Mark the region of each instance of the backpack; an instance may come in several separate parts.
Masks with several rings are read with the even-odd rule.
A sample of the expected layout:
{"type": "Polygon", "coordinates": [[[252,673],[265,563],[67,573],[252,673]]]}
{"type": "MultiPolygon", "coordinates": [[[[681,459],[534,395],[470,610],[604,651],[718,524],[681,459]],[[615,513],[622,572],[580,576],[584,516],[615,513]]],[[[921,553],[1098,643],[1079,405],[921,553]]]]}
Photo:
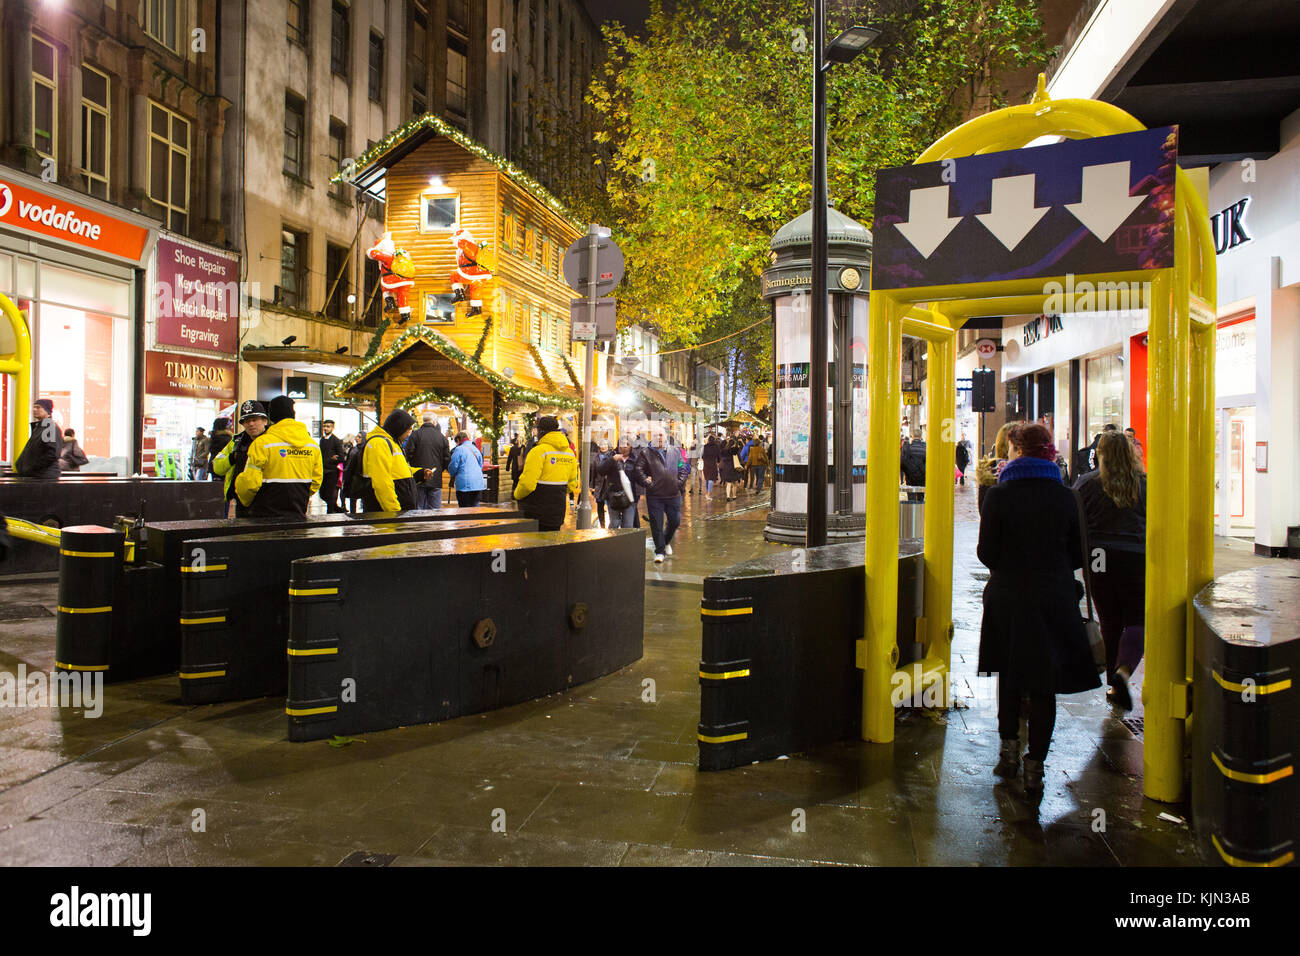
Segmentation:
{"type": "MultiPolygon", "coordinates": [[[[363,461],[365,448],[372,439],[379,436],[368,436],[362,444],[354,447],[352,456],[347,461],[342,478],[342,486],[344,490],[344,497],[350,499],[363,499],[372,489],[372,483],[370,478],[365,476],[363,461]]],[[[393,444],[389,441],[390,449],[393,444]]]]}

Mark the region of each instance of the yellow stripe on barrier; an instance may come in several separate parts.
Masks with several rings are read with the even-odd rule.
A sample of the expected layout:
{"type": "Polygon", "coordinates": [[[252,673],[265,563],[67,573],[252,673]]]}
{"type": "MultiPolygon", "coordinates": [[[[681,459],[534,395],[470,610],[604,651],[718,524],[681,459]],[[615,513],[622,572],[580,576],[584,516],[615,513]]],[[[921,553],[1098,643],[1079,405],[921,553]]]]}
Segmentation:
{"type": "Polygon", "coordinates": [[[60,605],[57,608],[59,612],[70,614],[82,614],[103,613],[112,612],[112,606],[81,608],[72,608],[60,605]]]}
{"type": "Polygon", "coordinates": [[[718,744],[743,740],[747,739],[748,735],[746,731],[741,733],[716,737],[712,737],[701,734],[697,735],[700,742],[712,744],[718,744]]]}
{"type": "Polygon", "coordinates": [[[1211,757],[1216,766],[1226,778],[1240,782],[1259,784],[1268,784],[1292,775],[1294,771],[1291,764],[1267,774],[1254,774],[1230,769],[1222,762],[1217,753],[1212,752],[1211,757]]]}
{"type": "Polygon", "coordinates": [[[705,616],[725,616],[748,615],[753,613],[753,607],[717,609],[701,607],[701,614],[705,616]]]}
{"type": "Polygon", "coordinates": [[[109,669],[109,665],[73,665],[56,661],[55,664],[56,669],[76,671],[105,671],[109,669]]]}
{"type": "Polygon", "coordinates": [[[189,618],[181,617],[179,621],[181,625],[196,625],[212,623],[224,623],[227,617],[223,616],[217,616],[197,618],[189,618]]]}
{"type": "Polygon", "coordinates": [[[306,716],[324,713],[337,712],[337,705],[322,707],[297,709],[286,707],[286,714],[290,716],[306,716]]]}
{"type": "Polygon", "coordinates": [[[196,679],[226,676],[227,670],[215,670],[217,671],[197,672],[180,672],[178,676],[182,679],[196,679]]]}
{"type": "Polygon", "coordinates": [[[292,656],[334,655],[338,653],[338,648],[333,648],[304,649],[292,648],[288,648],[287,653],[292,656]]]}
{"type": "Polygon", "coordinates": [[[1245,692],[1249,691],[1255,694],[1264,694],[1273,693],[1288,689],[1293,685],[1290,677],[1269,684],[1252,686],[1227,680],[1216,671],[1212,669],[1212,677],[1222,688],[1236,692],[1245,692]]]}
{"type": "Polygon", "coordinates": [[[1294,859],[1294,851],[1289,851],[1270,861],[1251,861],[1240,859],[1226,852],[1215,833],[1211,835],[1212,842],[1219,854],[1228,865],[1239,867],[1278,867],[1290,864],[1294,859]]]}
{"type": "Polygon", "coordinates": [[[712,673],[701,671],[699,673],[700,678],[704,679],[719,680],[725,680],[743,677],[748,677],[751,673],[749,669],[716,673],[712,673]]]}
{"type": "Polygon", "coordinates": [[[114,552],[87,552],[68,550],[60,548],[60,555],[82,558],[114,558],[114,552]]]}
{"type": "Polygon", "coordinates": [[[226,570],[228,566],[225,564],[211,564],[213,565],[195,566],[181,566],[181,573],[200,573],[210,571],[226,570]]]}
{"type": "Polygon", "coordinates": [[[290,596],[312,596],[321,595],[338,594],[339,589],[337,587],[331,588],[308,588],[298,589],[291,587],[287,590],[290,596]]]}

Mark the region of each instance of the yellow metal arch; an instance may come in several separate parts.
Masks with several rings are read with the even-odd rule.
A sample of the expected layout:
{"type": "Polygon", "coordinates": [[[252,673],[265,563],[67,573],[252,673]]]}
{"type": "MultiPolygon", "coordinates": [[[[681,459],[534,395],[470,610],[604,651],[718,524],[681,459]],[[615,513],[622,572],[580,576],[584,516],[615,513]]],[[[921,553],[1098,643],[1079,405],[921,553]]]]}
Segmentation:
{"type": "Polygon", "coordinates": [[[16,383],[12,409],[11,424],[13,439],[13,460],[16,461],[27,441],[26,417],[31,401],[30,391],[31,371],[31,341],[27,325],[22,314],[8,297],[0,292],[0,308],[12,330],[16,344],[14,352],[0,356],[0,374],[11,375],[16,383]]]}
{"type": "MultiPolygon", "coordinates": [[[[970,285],[872,291],[870,297],[869,370],[870,422],[867,497],[866,609],[865,638],[857,659],[863,668],[863,740],[892,742],[895,704],[928,690],[948,706],[951,641],[955,435],[946,434],[955,418],[955,333],[972,315],[1033,313],[1044,309],[1046,278],[970,285]],[[923,661],[896,670],[897,556],[901,335],[919,336],[929,342],[930,362],[927,395],[931,427],[927,471],[924,613],[917,627],[925,650],[923,661]]],[[[1148,552],[1160,558],[1147,564],[1144,790],[1148,797],[1172,802],[1183,797],[1182,751],[1190,681],[1191,599],[1213,574],[1214,305],[1216,300],[1215,255],[1205,203],[1183,170],[1176,170],[1174,269],[1081,276],[1078,281],[1141,282],[1148,288],[1149,332],[1148,552]]],[[[1024,147],[1040,137],[1084,138],[1145,130],[1133,116],[1110,104],[1088,100],[1049,100],[1041,77],[1034,101],[978,117],[949,132],[918,157],[919,163],[1024,147]]]]}

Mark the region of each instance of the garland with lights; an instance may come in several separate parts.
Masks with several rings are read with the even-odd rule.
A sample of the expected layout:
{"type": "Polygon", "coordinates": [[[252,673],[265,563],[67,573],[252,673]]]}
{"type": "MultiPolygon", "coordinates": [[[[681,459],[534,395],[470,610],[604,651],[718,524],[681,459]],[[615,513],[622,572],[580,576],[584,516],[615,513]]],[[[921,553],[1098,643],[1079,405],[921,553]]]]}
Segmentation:
{"type": "Polygon", "coordinates": [[[476,409],[474,405],[461,395],[455,392],[430,388],[406,397],[396,404],[396,408],[403,410],[428,402],[434,402],[453,406],[465,414],[486,438],[495,439],[499,433],[499,426],[495,420],[497,416],[491,422],[476,409]]]}
{"type": "Polygon", "coordinates": [[[583,390],[583,385],[576,373],[567,355],[562,354],[561,358],[567,373],[575,388],[579,390],[583,390]]]}
{"type": "Polygon", "coordinates": [[[493,313],[487,312],[485,319],[483,332],[478,342],[474,352],[473,357],[476,361],[480,361],[493,325],[493,313]]]}
{"type": "Polygon", "coordinates": [[[529,342],[528,349],[543,379],[549,388],[556,392],[559,392],[559,387],[549,373],[547,369],[540,351],[535,344],[529,342]]]}
{"type": "Polygon", "coordinates": [[[378,325],[365,354],[363,357],[363,361],[371,359],[377,351],[382,340],[382,336],[392,321],[385,317],[378,325]]]}
{"type": "MultiPolygon", "coordinates": [[[[484,365],[464,351],[443,335],[424,325],[416,325],[405,330],[392,341],[387,348],[380,349],[333,385],[331,391],[335,398],[343,398],[350,394],[352,385],[363,379],[377,367],[393,359],[410,344],[417,340],[423,340],[473,374],[487,381],[507,402],[526,402],[575,410],[581,406],[581,400],[555,392],[548,393],[512,383],[498,372],[484,365]]],[[[554,382],[547,379],[548,386],[555,389],[554,382]]]]}
{"type": "MultiPolygon", "coordinates": [[[[426,113],[397,128],[355,160],[349,168],[355,172],[363,170],[393,147],[418,131],[427,128],[451,140],[469,152],[491,164],[530,193],[581,233],[585,233],[588,224],[581,222],[552,194],[537,180],[522,169],[431,113],[426,113]]],[[[328,180],[332,183],[347,182],[345,171],[341,170],[328,180]]]]}

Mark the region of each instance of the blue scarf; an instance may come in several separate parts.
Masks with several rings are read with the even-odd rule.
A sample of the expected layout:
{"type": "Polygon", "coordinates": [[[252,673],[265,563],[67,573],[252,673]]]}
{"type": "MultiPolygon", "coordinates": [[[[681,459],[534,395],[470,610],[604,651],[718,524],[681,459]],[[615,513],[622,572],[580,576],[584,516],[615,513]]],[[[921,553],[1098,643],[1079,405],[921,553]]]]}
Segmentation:
{"type": "Polygon", "coordinates": [[[1060,468],[1055,462],[1040,458],[1022,457],[1007,462],[1002,468],[998,478],[998,484],[1020,479],[1050,479],[1062,483],[1060,468]]]}

